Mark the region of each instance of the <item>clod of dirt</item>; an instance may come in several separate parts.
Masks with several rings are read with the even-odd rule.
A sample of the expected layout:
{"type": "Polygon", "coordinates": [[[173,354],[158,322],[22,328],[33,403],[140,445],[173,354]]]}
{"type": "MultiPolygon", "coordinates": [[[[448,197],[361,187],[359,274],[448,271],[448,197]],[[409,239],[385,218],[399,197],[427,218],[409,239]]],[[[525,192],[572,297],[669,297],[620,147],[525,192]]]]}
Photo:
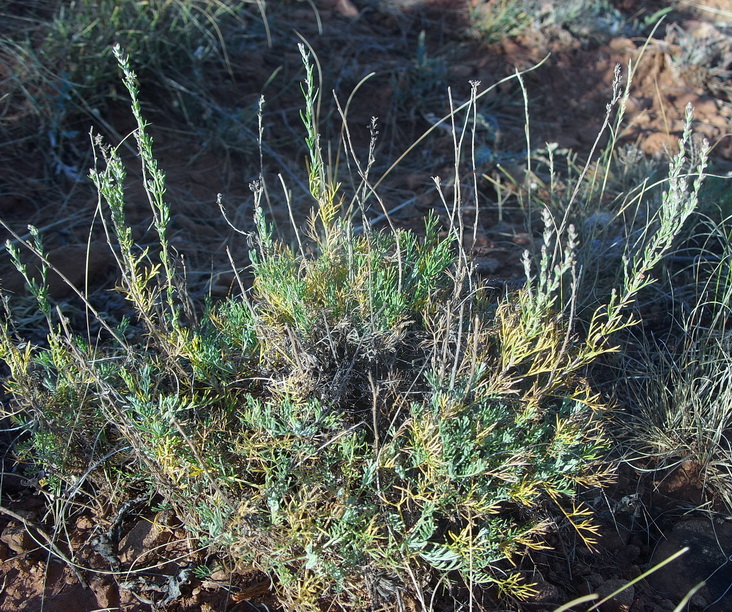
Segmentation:
{"type": "Polygon", "coordinates": [[[597,593],[600,599],[604,599],[616,591],[621,591],[600,606],[601,612],[628,612],[633,603],[635,594],[634,587],[625,580],[617,579],[609,579],[602,583],[598,588],[597,593]]]}
{"type": "Polygon", "coordinates": [[[556,585],[552,584],[546,580],[540,572],[536,572],[536,574],[532,576],[531,582],[533,583],[536,594],[532,599],[532,603],[536,603],[538,605],[555,606],[561,603],[562,595],[559,589],[556,585]]]}
{"type": "Polygon", "coordinates": [[[96,599],[99,606],[105,609],[113,609],[119,606],[120,601],[119,592],[114,582],[104,577],[98,577],[90,581],[89,585],[96,599]]]}
{"type": "Polygon", "coordinates": [[[121,560],[125,563],[139,563],[142,556],[148,551],[155,550],[157,547],[166,545],[173,538],[172,534],[161,526],[153,523],[150,520],[140,519],[120,542],[121,560]]]}
{"type": "Polygon", "coordinates": [[[17,554],[21,554],[30,550],[37,546],[24,527],[24,526],[12,520],[1,533],[0,539],[9,549],[17,554]]]}

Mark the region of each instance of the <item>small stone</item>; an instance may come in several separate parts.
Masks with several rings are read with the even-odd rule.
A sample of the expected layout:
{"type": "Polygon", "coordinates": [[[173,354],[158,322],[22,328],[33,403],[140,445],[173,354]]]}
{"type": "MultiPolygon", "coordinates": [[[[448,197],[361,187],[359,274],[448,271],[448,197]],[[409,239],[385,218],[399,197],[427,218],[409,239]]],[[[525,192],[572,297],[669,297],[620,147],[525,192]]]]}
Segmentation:
{"type": "Polygon", "coordinates": [[[560,602],[561,595],[558,587],[546,581],[540,572],[537,571],[532,577],[531,582],[533,583],[536,594],[532,599],[533,602],[537,604],[554,604],[560,602]]]}
{"type": "Polygon", "coordinates": [[[628,581],[619,579],[609,579],[598,588],[597,593],[601,600],[618,590],[623,589],[600,607],[601,612],[629,612],[630,608],[633,603],[635,594],[634,587],[628,581]]]}
{"type": "Polygon", "coordinates": [[[82,515],[77,519],[76,524],[76,528],[81,531],[85,531],[94,528],[94,523],[88,515],[82,515]]]}
{"type": "Polygon", "coordinates": [[[113,581],[105,578],[96,578],[91,581],[89,585],[95,596],[99,607],[103,609],[118,609],[120,602],[119,592],[113,581]]]}
{"type": "Polygon", "coordinates": [[[177,517],[175,513],[172,509],[167,509],[160,512],[156,515],[155,522],[159,525],[166,527],[172,527],[180,525],[180,521],[177,517]]]}
{"type": "Polygon", "coordinates": [[[594,573],[587,577],[587,581],[592,585],[593,589],[598,589],[605,581],[603,577],[599,574],[594,573]]]}
{"type": "Polygon", "coordinates": [[[632,39],[623,37],[616,37],[611,39],[608,45],[610,49],[621,52],[626,53],[631,53],[636,50],[637,46],[632,39]]]}
{"type": "Polygon", "coordinates": [[[649,135],[642,143],[642,151],[647,154],[664,153],[670,152],[673,153],[678,150],[678,136],[658,132],[649,135]]]}
{"type": "Polygon", "coordinates": [[[219,564],[214,567],[208,577],[203,583],[204,588],[216,588],[222,584],[226,584],[231,581],[232,572],[224,567],[225,566],[219,564]]]}
{"type": "Polygon", "coordinates": [[[656,548],[650,563],[656,565],[681,549],[688,547],[687,553],[680,558],[654,571],[647,579],[648,583],[662,596],[678,602],[693,588],[701,582],[705,583],[697,595],[710,603],[705,609],[709,612],[726,612],[729,608],[726,598],[728,594],[730,581],[730,573],[726,568],[728,564],[728,551],[732,550],[732,522],[715,522],[705,518],[698,517],[683,520],[676,524],[656,548]]]}
{"type": "Polygon", "coordinates": [[[34,541],[23,526],[15,521],[11,521],[6,527],[0,535],[0,540],[12,551],[19,554],[29,551],[37,546],[34,541]]]}

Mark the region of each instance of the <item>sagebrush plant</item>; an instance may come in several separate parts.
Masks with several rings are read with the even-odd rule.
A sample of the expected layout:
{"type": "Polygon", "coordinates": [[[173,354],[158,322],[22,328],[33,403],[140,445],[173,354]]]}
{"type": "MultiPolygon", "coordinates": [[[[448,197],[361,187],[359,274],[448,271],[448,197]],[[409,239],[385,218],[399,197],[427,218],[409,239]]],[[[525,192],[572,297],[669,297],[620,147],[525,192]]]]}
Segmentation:
{"type": "MultiPolygon", "coordinates": [[[[135,314],[117,325],[101,320],[103,330],[96,340],[71,330],[61,310],[48,303],[43,281],[28,280],[49,325],[45,343],[34,344],[19,337],[12,324],[12,301],[0,333],[0,355],[11,371],[5,386],[15,399],[13,416],[28,432],[21,460],[44,468],[57,496],[75,496],[81,482],[101,491],[116,473],[126,473],[129,486],[162,496],[201,544],[268,572],[282,602],[291,610],[317,610],[326,605],[375,610],[411,596],[428,610],[439,590],[461,581],[474,593],[483,585],[514,601],[529,598],[534,591],[516,567],[524,551],[542,547],[542,535],[567,523],[591,546],[595,528],[579,492],[608,483],[613,471],[606,461],[605,404],[581,374],[598,356],[616,349],[611,336],[633,322],[627,312],[693,207],[694,197],[679,180],[683,156],[671,167],[671,188],[640,243],[630,245],[622,262],[621,282],[588,318],[582,335],[577,320],[577,232],[543,207],[543,245],[535,261],[527,253],[525,287],[497,299],[473,275],[471,259],[464,249],[459,190],[449,227],[429,215],[422,235],[400,229],[377,230],[365,221],[361,231],[354,230],[351,210],[342,210],[346,195],[322,156],[315,108],[318,98],[309,54],[301,47],[306,70],[303,116],[312,211],[307,227],[292,245],[277,239],[261,205],[263,177],[252,184],[256,230],[251,237],[253,285],[194,316],[167,236],[170,208],[139,101],[137,81],[124,52],[114,49],[132,104],[136,141],[159,248],[140,251],[125,217],[125,168],[116,149],[97,140],[98,162],[91,176],[99,192],[108,236],[120,269],[119,287],[135,314]]],[[[356,192],[356,208],[377,195],[362,172],[365,188],[356,192]]],[[[46,261],[39,236],[29,248],[46,261]]]]}
{"type": "Polygon", "coordinates": [[[622,96],[617,83],[614,99],[621,104],[608,144],[595,160],[578,167],[573,153],[549,147],[534,166],[538,194],[521,191],[523,209],[545,203],[563,223],[574,222],[579,239],[576,258],[583,275],[564,293],[571,296],[571,313],[576,317],[578,330],[589,340],[606,338],[637,322],[643,325],[632,333],[623,352],[611,363],[618,370],[599,374],[613,377],[610,390],[625,413],[615,421],[630,462],[643,471],[657,469],[666,473],[683,463],[696,475],[710,500],[721,500],[730,508],[732,496],[728,483],[732,458],[727,438],[731,422],[728,408],[730,355],[727,326],[730,295],[729,268],[729,218],[724,218],[724,190],[730,178],[716,177],[715,189],[703,190],[709,144],[692,139],[692,109],[688,106],[684,132],[664,179],[659,160],[646,160],[633,146],[616,147],[616,137],[630,85],[629,81],[622,96]],[[621,326],[608,326],[596,314],[610,315],[617,308],[634,312],[621,326]],[[661,324],[641,320],[655,301],[668,309],[661,324]],[[654,289],[651,271],[662,267],[664,282],[654,289]],[[559,157],[565,172],[556,172],[559,157]]]}

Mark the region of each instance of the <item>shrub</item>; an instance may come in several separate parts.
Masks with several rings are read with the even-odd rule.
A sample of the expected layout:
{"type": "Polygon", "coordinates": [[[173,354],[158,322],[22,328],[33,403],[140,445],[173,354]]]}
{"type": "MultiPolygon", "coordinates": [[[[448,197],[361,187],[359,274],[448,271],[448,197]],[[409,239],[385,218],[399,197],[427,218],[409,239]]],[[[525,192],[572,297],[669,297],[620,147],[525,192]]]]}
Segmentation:
{"type": "MultiPolygon", "coordinates": [[[[137,249],[125,218],[125,169],[115,149],[96,141],[100,159],[91,176],[107,208],[105,224],[120,267],[120,288],[136,315],[116,325],[102,320],[102,339],[94,343],[70,329],[62,313],[48,303],[42,281],[28,280],[49,325],[45,343],[24,342],[13,329],[11,304],[0,337],[0,355],[11,371],[6,384],[14,399],[14,416],[28,432],[23,460],[43,466],[57,494],[72,497],[86,480],[94,490],[109,489],[110,473],[124,474],[127,485],[161,495],[203,545],[268,571],[284,604],[290,609],[315,610],[328,603],[363,609],[410,595],[428,610],[441,584],[493,585],[502,596],[521,599],[533,594],[515,564],[526,549],[543,547],[542,537],[559,523],[570,523],[589,545],[595,529],[578,493],[584,488],[602,486],[611,478],[604,427],[606,407],[581,374],[599,355],[614,350],[611,335],[633,323],[626,313],[694,207],[694,197],[677,180],[683,158],[671,167],[672,185],[643,237],[622,259],[621,283],[588,318],[584,337],[575,332],[578,277],[576,231],[543,207],[543,245],[536,262],[525,256],[526,284],[514,293],[495,299],[473,274],[471,259],[463,247],[459,191],[451,223],[442,229],[436,216],[427,217],[422,235],[398,228],[355,230],[342,191],[322,159],[314,110],[317,99],[309,56],[302,50],[306,69],[304,122],[309,154],[309,186],[315,204],[306,230],[292,245],[276,239],[260,205],[262,183],[252,184],[256,224],[251,253],[253,287],[207,308],[199,319],[186,308],[185,288],[166,236],[171,210],[164,197],[164,174],[157,164],[140,106],[135,76],[120,48],[115,49],[138,126],[135,134],[158,243],[156,252],[137,249]]],[[[355,201],[360,211],[375,194],[364,188],[355,201]]],[[[47,267],[39,237],[30,247],[47,267]]]]}

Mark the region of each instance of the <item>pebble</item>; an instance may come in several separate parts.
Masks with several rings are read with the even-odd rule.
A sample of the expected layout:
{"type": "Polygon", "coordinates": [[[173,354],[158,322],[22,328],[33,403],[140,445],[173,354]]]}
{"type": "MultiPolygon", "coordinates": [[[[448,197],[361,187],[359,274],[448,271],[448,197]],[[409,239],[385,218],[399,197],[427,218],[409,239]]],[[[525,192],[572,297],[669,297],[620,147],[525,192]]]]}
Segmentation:
{"type": "Polygon", "coordinates": [[[17,554],[26,552],[36,547],[37,545],[27,532],[24,526],[15,521],[11,521],[2,532],[0,539],[9,549],[17,554]]]}

